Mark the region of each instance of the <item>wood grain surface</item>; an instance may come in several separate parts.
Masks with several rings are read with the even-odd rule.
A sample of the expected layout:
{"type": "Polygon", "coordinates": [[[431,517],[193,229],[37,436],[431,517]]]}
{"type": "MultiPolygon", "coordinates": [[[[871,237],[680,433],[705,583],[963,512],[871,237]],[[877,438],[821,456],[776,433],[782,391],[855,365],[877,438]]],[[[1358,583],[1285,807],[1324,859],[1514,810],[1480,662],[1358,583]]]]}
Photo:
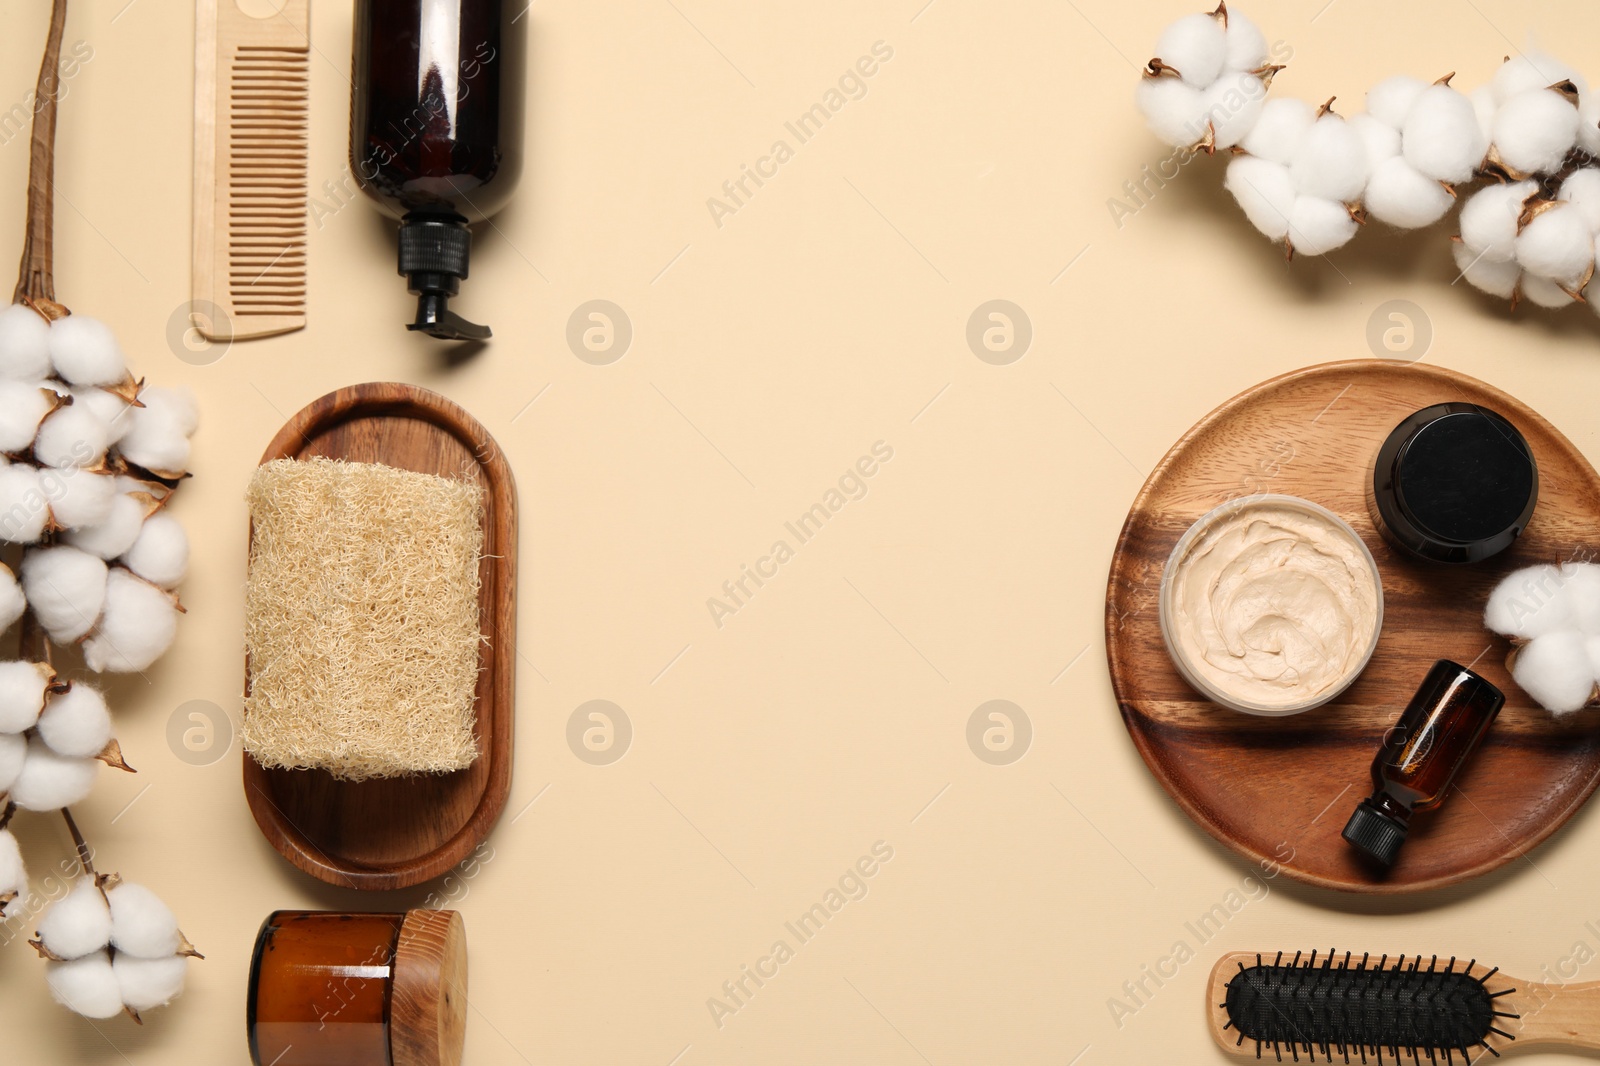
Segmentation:
{"type": "Polygon", "coordinates": [[[463,919],[458,912],[420,909],[408,911],[398,936],[390,1010],[390,1037],[392,1066],[460,1066],[464,1048],[467,1006],[467,942],[463,919]]]}
{"type": "Polygon", "coordinates": [[[244,787],[251,811],[267,839],[293,864],[323,881],[343,887],[384,890],[410,886],[443,874],[468,855],[489,832],[504,807],[511,786],[515,639],[516,502],[513,478],[502,451],[481,424],[443,396],[405,384],[371,383],[340,389],[306,406],[281,429],[261,460],[318,456],[381,463],[418,472],[478,478],[484,485],[484,539],[480,570],[480,624],[485,640],[481,646],[474,732],[481,753],[474,765],[457,773],[355,782],[338,781],[324,771],[264,769],[246,754],[243,760],[244,787]]]}
{"type": "Polygon", "coordinates": [[[1324,364],[1277,377],[1228,401],[1190,430],[1153,470],[1126,519],[1111,565],[1106,606],[1106,644],[1113,689],[1130,736],[1153,774],[1192,819],[1235,852],[1314,885],[1360,892],[1395,893],[1442,887],[1487,872],[1524,854],[1564,824],[1600,782],[1600,713],[1592,709],[1558,720],[1538,707],[1512,682],[1504,665],[1507,642],[1482,628],[1481,614],[1489,592],[1504,574],[1521,566],[1585,556],[1600,545],[1600,479],[1578,450],[1544,419],[1511,396],[1464,374],[1432,366],[1372,359],[1324,364]],[[1157,604],[1162,571],[1176,541],[1193,521],[1227,499],[1259,492],[1286,493],[1317,501],[1347,520],[1371,549],[1382,573],[1386,621],[1375,654],[1363,675],[1333,703],[1292,717],[1273,719],[1243,715],[1207,702],[1184,682],[1169,658],[1160,632],[1157,604]],[[1474,567],[1451,568],[1414,561],[1390,548],[1375,529],[1368,502],[1372,462],[1387,433],[1416,408],[1450,400],[1480,403],[1503,413],[1528,437],[1541,477],[1538,507],[1526,532],[1509,551],[1474,567]],[[1384,730],[1393,723],[1433,662],[1440,657],[1471,665],[1505,692],[1508,704],[1440,810],[1418,815],[1397,864],[1386,874],[1365,862],[1339,836],[1352,808],[1371,791],[1370,764],[1384,730]]]}

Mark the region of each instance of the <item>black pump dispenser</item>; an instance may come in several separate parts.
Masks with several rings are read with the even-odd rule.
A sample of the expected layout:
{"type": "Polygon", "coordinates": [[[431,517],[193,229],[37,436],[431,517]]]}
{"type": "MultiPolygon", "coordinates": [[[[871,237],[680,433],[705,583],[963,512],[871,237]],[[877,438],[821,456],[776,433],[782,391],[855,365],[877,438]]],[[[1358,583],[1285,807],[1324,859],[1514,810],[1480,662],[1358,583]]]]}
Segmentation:
{"type": "Polygon", "coordinates": [[[355,8],[350,158],[352,175],[384,212],[400,221],[398,270],[418,300],[416,318],[407,328],[448,340],[486,340],[492,331],[460,316],[448,306],[469,272],[472,233],[468,225],[485,219],[506,205],[521,171],[525,35],[524,6],[514,0],[357,0],[355,8]]]}
{"type": "Polygon", "coordinates": [[[492,335],[489,327],[472,323],[447,308],[449,298],[458,294],[461,280],[467,278],[470,257],[471,233],[464,220],[424,216],[407,218],[400,226],[398,272],[408,278],[408,291],[418,296],[417,317],[407,328],[442,339],[467,340],[486,340],[492,335]]]}

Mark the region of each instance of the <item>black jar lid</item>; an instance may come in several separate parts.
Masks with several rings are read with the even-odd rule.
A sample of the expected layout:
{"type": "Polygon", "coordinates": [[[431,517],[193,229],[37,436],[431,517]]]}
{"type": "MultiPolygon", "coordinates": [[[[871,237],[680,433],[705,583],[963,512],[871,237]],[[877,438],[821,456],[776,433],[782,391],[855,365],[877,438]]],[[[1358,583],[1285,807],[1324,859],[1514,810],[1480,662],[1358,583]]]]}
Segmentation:
{"type": "Polygon", "coordinates": [[[1399,424],[1382,445],[1374,469],[1374,497],[1383,532],[1397,546],[1431,562],[1460,563],[1479,562],[1509,547],[1527,525],[1539,495],[1537,466],[1525,438],[1507,419],[1489,408],[1465,402],[1440,403],[1417,411],[1399,424]]]}

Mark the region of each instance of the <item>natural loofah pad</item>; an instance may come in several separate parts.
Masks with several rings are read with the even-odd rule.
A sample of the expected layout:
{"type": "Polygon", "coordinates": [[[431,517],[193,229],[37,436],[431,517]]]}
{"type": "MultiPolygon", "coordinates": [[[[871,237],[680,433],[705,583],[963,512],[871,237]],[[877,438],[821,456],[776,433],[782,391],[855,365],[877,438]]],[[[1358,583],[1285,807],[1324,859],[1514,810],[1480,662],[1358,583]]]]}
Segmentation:
{"type": "Polygon", "coordinates": [[[316,458],[268,462],[257,469],[246,492],[253,528],[246,597],[245,634],[250,676],[243,731],[244,748],[265,768],[318,768],[346,781],[453,771],[468,767],[477,756],[472,727],[480,642],[478,598],[482,489],[475,481],[440,477],[377,465],[316,458]]]}

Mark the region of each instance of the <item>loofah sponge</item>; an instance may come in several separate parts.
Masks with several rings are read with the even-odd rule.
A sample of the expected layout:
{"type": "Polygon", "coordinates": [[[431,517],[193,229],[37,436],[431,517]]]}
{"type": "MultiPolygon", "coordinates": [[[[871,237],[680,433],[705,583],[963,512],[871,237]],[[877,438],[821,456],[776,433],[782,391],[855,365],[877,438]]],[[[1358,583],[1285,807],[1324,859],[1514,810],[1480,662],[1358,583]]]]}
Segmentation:
{"type": "Polygon", "coordinates": [[[263,767],[322,770],[349,781],[466,769],[477,756],[473,726],[480,639],[478,599],[482,490],[476,481],[423,474],[378,465],[319,459],[273,461],[258,468],[246,492],[253,526],[244,622],[250,676],[242,739],[246,749],[263,767]]]}

